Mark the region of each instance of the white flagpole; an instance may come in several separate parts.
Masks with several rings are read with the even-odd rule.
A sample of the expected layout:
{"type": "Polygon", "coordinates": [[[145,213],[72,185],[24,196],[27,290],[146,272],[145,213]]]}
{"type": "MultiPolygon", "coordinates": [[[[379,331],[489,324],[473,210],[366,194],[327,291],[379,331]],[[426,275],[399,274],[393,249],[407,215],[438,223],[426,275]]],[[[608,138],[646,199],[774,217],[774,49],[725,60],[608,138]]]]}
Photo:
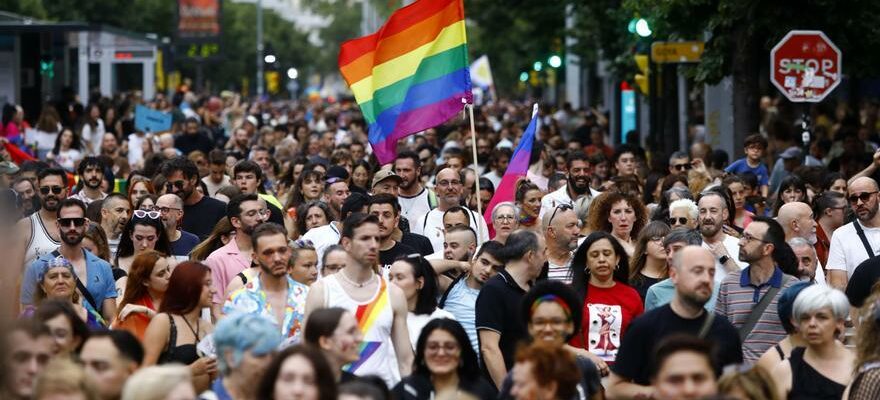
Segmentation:
{"type": "MultiPolygon", "coordinates": [[[[461,99],[465,104],[465,108],[467,108],[470,121],[471,138],[472,144],[473,160],[475,168],[475,194],[477,209],[477,213],[481,219],[483,215],[480,197],[480,191],[479,174],[477,174],[476,168],[478,164],[477,151],[475,124],[472,104],[467,104],[465,99],[461,99]]],[[[482,223],[481,225],[477,219],[477,225],[476,229],[478,236],[478,244],[482,237],[482,223]]]]}

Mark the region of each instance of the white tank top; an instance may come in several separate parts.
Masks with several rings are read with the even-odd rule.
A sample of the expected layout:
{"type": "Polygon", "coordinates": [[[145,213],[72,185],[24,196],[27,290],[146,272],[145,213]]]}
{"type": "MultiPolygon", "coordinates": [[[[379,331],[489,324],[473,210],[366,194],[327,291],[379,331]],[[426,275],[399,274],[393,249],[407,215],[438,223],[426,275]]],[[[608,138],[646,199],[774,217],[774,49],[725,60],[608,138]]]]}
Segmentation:
{"type": "Polygon", "coordinates": [[[393,320],[393,312],[387,288],[387,281],[379,276],[380,283],[377,292],[370,301],[361,303],[357,302],[350,297],[341,286],[335,274],[321,278],[325,283],[325,303],[327,307],[338,307],[347,310],[355,315],[363,336],[363,340],[359,348],[360,356],[359,360],[344,367],[345,371],[361,376],[376,375],[382,378],[389,387],[393,387],[401,380],[396,356],[391,339],[391,335],[393,320]]]}
{"type": "Polygon", "coordinates": [[[58,242],[51,238],[40,217],[38,211],[29,217],[31,225],[31,235],[28,241],[27,249],[25,257],[25,268],[38,258],[55,250],[62,245],[58,242]]]}

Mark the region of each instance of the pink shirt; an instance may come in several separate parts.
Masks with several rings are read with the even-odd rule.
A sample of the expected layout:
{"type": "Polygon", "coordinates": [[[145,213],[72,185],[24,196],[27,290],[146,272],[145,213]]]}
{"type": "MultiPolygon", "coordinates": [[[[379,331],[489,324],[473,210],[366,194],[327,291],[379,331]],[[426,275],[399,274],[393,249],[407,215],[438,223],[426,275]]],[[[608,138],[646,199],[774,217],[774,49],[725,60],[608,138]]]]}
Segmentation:
{"type": "Polygon", "coordinates": [[[227,244],[211,253],[206,259],[204,264],[210,267],[215,291],[213,298],[213,304],[223,304],[226,297],[225,291],[230,282],[234,279],[237,274],[250,267],[251,263],[251,259],[240,252],[235,238],[227,244]]]}

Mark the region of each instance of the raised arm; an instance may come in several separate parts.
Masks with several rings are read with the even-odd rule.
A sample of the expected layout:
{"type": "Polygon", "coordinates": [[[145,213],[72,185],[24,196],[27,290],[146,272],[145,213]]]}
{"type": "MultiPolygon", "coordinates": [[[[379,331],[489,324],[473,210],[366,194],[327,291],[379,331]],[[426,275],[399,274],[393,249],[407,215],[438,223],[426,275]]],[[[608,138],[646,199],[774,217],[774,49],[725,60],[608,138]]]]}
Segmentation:
{"type": "Polygon", "coordinates": [[[414,356],[407,326],[407,315],[408,311],[405,296],[400,288],[394,285],[388,285],[388,291],[393,312],[392,341],[397,356],[399,369],[401,376],[408,376],[411,372],[414,356]]]}

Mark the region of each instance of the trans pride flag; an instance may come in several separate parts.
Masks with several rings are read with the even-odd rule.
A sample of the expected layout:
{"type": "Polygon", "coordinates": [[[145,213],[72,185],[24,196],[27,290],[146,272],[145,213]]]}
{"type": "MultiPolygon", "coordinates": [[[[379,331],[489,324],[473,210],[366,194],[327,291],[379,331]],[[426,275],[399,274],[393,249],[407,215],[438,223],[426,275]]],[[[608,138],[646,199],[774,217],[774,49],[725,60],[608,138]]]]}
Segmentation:
{"type": "Polygon", "coordinates": [[[471,81],[469,71],[463,4],[463,0],[419,0],[392,13],[386,23],[374,34],[351,40],[342,44],[338,60],[340,72],[350,87],[369,126],[369,140],[380,163],[385,164],[394,160],[398,140],[415,133],[441,124],[462,110],[464,102],[472,103],[471,81]]]}
{"type": "Polygon", "coordinates": [[[536,103],[533,107],[532,118],[517,146],[499,185],[484,212],[484,218],[490,228],[494,233],[494,227],[492,227],[492,211],[497,204],[502,202],[515,200],[515,195],[516,185],[519,180],[525,178],[528,172],[529,162],[537,128],[539,118],[537,116],[538,105],[536,103]]]}

